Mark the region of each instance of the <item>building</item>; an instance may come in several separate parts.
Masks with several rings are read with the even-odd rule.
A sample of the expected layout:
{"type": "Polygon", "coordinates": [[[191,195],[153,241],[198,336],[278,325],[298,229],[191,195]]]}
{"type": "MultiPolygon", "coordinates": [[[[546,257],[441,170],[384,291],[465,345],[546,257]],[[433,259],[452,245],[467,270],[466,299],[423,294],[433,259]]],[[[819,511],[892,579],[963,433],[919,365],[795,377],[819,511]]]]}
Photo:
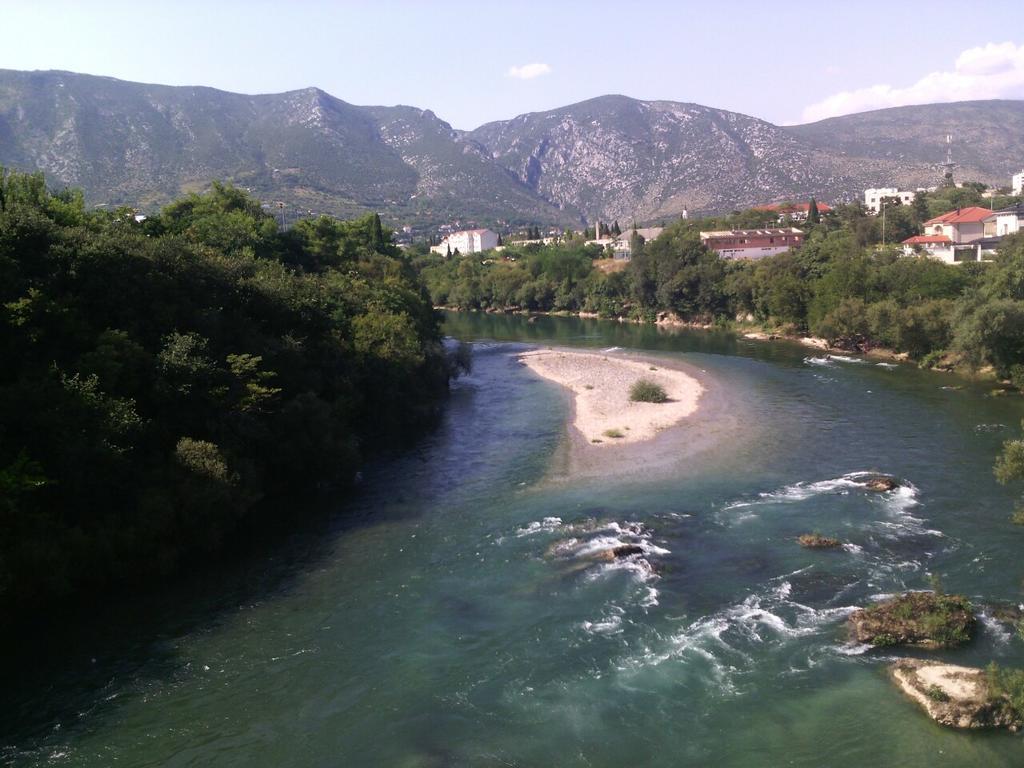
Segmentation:
{"type": "Polygon", "coordinates": [[[952,264],[957,264],[989,260],[995,253],[1002,239],[1001,237],[982,237],[966,243],[955,243],[945,235],[919,235],[903,240],[903,256],[916,256],[925,255],[952,264]]]}
{"type": "Polygon", "coordinates": [[[647,228],[630,229],[615,238],[611,243],[614,259],[630,260],[632,256],[632,245],[631,243],[634,233],[638,235],[646,242],[657,238],[663,231],[663,227],[651,227],[647,228]]]}
{"type": "Polygon", "coordinates": [[[1024,194],[1024,168],[1019,173],[1015,174],[1011,177],[1011,183],[1012,193],[1015,195],[1020,195],[1024,194]]]}
{"type": "Polygon", "coordinates": [[[959,208],[924,222],[924,235],[946,236],[953,244],[965,244],[982,238],[991,233],[986,231],[985,221],[994,213],[990,210],[980,207],[973,207],[959,208]]]}
{"type": "Polygon", "coordinates": [[[977,207],[957,209],[925,222],[925,233],[902,241],[904,254],[908,256],[923,254],[953,264],[986,260],[994,254],[1003,238],[1024,230],[1024,203],[997,211],[977,207]]]}
{"type": "Polygon", "coordinates": [[[461,254],[477,253],[497,247],[499,243],[499,237],[496,233],[488,229],[474,229],[451,233],[441,241],[438,245],[431,247],[431,251],[442,255],[453,254],[457,251],[461,254]]]}
{"type": "Polygon", "coordinates": [[[990,216],[985,219],[985,237],[1001,237],[1018,233],[1024,229],[1024,203],[1019,203],[1015,206],[991,212],[990,216]]]}
{"type": "Polygon", "coordinates": [[[875,214],[879,213],[881,209],[881,204],[884,199],[891,198],[897,198],[903,206],[912,204],[917,192],[926,190],[907,191],[894,188],[878,188],[876,189],[867,189],[864,193],[864,206],[871,212],[875,214]]]}
{"type": "Polygon", "coordinates": [[[737,259],[758,259],[783,253],[793,248],[797,248],[803,243],[803,232],[793,227],[786,228],[712,231],[700,233],[702,243],[719,254],[722,258],[737,259]]]}
{"type": "MultiPolygon", "coordinates": [[[[756,206],[754,210],[777,213],[779,222],[782,223],[786,220],[797,221],[806,221],[809,215],[810,207],[810,202],[796,203],[787,202],[768,205],[756,206]]],[[[820,216],[829,213],[833,210],[829,204],[815,201],[820,216]]]]}

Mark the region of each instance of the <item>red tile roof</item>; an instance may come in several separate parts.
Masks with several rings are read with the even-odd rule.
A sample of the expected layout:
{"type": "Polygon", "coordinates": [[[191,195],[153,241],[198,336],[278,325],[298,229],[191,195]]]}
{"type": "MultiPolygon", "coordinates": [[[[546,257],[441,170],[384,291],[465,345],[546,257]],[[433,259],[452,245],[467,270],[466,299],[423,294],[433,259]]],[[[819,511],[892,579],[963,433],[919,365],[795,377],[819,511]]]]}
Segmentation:
{"type": "Polygon", "coordinates": [[[960,208],[946,213],[925,222],[925,226],[935,224],[952,224],[975,223],[981,222],[992,214],[991,210],[982,207],[972,206],[973,207],[960,208]]]}
{"type": "Polygon", "coordinates": [[[902,243],[912,245],[925,244],[951,244],[952,242],[949,238],[943,235],[918,235],[905,239],[902,243]]]}

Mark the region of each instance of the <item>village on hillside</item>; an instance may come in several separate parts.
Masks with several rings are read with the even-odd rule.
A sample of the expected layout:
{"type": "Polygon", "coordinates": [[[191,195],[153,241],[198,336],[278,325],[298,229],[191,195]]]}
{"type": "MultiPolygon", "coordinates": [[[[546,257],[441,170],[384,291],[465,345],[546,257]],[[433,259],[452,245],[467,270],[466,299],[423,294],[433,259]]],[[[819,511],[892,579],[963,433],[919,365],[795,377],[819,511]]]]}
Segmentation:
{"type": "MultiPolygon", "coordinates": [[[[987,189],[982,195],[992,203],[988,208],[976,205],[961,206],[924,220],[918,233],[888,244],[901,246],[902,255],[930,257],[952,265],[993,259],[1004,237],[1024,231],[1024,169],[1012,176],[1007,198],[1017,198],[1010,205],[998,208],[993,205],[999,191],[987,189]]],[[[625,230],[596,218],[593,226],[581,231],[548,230],[542,233],[539,227],[528,227],[525,233],[502,235],[488,228],[460,229],[450,226],[442,227],[443,236],[429,246],[431,252],[446,257],[490,251],[501,254],[506,244],[518,246],[545,245],[582,237],[586,245],[601,247],[607,259],[629,261],[637,244],[656,239],[665,226],[629,226],[625,230]]],[[[724,259],[755,260],[776,255],[801,247],[805,234],[798,225],[817,222],[834,211],[833,205],[812,199],[807,202],[783,202],[756,206],[752,211],[773,215],[775,226],[700,231],[701,243],[724,259]]],[[[910,190],[889,187],[864,189],[862,208],[865,214],[881,218],[882,246],[886,245],[886,216],[897,206],[911,206],[924,196],[941,188],[937,186],[910,190]]],[[[947,169],[946,186],[963,187],[952,182],[951,173],[947,169]]],[[[689,218],[684,210],[682,218],[689,218]]]]}

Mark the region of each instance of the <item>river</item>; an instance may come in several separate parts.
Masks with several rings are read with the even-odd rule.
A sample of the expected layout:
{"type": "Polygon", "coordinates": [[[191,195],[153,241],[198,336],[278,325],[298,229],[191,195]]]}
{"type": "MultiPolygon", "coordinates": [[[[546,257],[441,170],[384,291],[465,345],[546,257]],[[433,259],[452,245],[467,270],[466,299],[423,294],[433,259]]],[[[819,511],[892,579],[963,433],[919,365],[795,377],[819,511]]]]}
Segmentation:
{"type": "MultiPolygon", "coordinates": [[[[1018,433],[1023,403],[949,375],[852,359],[822,359],[796,344],[746,341],[725,333],[678,331],[592,320],[448,314],[446,332],[474,343],[474,372],[456,382],[441,425],[408,452],[370,465],[356,497],[295,533],[270,555],[196,577],[140,606],[112,606],[72,638],[35,639],[0,697],[0,760],[14,766],[589,766],[1015,766],[1024,764],[1024,741],[1010,733],[957,733],[934,724],[886,680],[886,654],[848,646],[841,630],[847,614],[875,596],[928,585],[929,574],[939,574],[945,589],[982,601],[1022,599],[1024,531],[1008,523],[1015,492],[995,483],[990,467],[1002,441],[1018,433]],[[728,407],[734,425],[720,439],[670,466],[575,479],[553,469],[566,438],[568,402],[564,392],[517,364],[515,351],[540,345],[627,349],[700,367],[728,407]],[[644,554],[613,563],[553,556],[550,548],[571,537],[588,545],[631,542],[644,554]],[[867,494],[849,478],[865,470],[892,473],[906,483],[893,494],[867,494]],[[810,530],[837,536],[847,543],[841,551],[805,551],[793,539],[810,530]]],[[[1024,665],[1024,641],[984,616],[976,640],[965,649],[932,654],[958,663],[1024,665]]]]}

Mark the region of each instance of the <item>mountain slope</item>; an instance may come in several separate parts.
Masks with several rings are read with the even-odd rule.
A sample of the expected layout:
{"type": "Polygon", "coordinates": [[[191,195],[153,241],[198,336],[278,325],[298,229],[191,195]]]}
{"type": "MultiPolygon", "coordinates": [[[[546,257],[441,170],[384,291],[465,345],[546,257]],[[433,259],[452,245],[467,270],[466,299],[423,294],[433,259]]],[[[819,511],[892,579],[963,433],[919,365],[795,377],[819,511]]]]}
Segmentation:
{"type": "Polygon", "coordinates": [[[672,217],[683,211],[718,212],[761,203],[814,196],[832,202],[859,199],[864,187],[930,185],[940,180],[946,134],[952,134],[956,176],[1004,186],[1024,162],[1024,101],[995,101],[894,108],[785,128],[741,114],[693,104],[605,96],[545,112],[527,114],[465,132],[456,130],[427,109],[352,105],[315,88],[253,97],[206,88],[147,85],[72,73],[0,71],[0,164],[23,170],[44,170],[51,185],[81,186],[91,203],[127,204],[150,209],[220,178],[247,188],[266,201],[283,201],[289,215],[315,213],[352,216],[376,209],[392,222],[428,226],[446,223],[575,225],[598,218],[645,222],[672,217]]]}
{"type": "MultiPolygon", "coordinates": [[[[784,129],[787,133],[823,152],[831,153],[842,168],[862,167],[861,176],[873,174],[875,178],[887,178],[902,187],[934,184],[941,173],[939,166],[946,157],[946,136],[950,134],[953,159],[958,165],[954,176],[961,180],[976,180],[999,186],[1007,185],[1011,174],[1024,167],[1024,101],[991,100],[899,107],[849,115],[784,129]]],[[[881,181],[867,186],[882,186],[881,181]]]]}
{"type": "Polygon", "coordinates": [[[64,72],[21,72],[0,70],[0,165],[44,171],[52,183],[83,187],[92,202],[149,206],[164,203],[183,192],[207,186],[215,178],[245,186],[267,200],[282,200],[297,210],[353,215],[373,209],[392,214],[390,218],[441,221],[460,216],[492,220],[516,214],[529,220],[572,222],[578,218],[543,201],[432,113],[405,107],[368,108],[351,105],[314,88],[274,95],[247,96],[205,88],[148,85],[64,72]]]}
{"type": "Polygon", "coordinates": [[[851,186],[851,180],[837,175],[827,158],[773,124],[743,115],[693,104],[658,101],[640,101],[622,96],[604,96],[548,112],[534,113],[483,126],[468,134],[490,150],[493,157],[543,197],[561,205],[578,207],[591,216],[642,220],[677,214],[684,210],[721,210],[797,194],[824,193],[832,195],[851,186]]]}

